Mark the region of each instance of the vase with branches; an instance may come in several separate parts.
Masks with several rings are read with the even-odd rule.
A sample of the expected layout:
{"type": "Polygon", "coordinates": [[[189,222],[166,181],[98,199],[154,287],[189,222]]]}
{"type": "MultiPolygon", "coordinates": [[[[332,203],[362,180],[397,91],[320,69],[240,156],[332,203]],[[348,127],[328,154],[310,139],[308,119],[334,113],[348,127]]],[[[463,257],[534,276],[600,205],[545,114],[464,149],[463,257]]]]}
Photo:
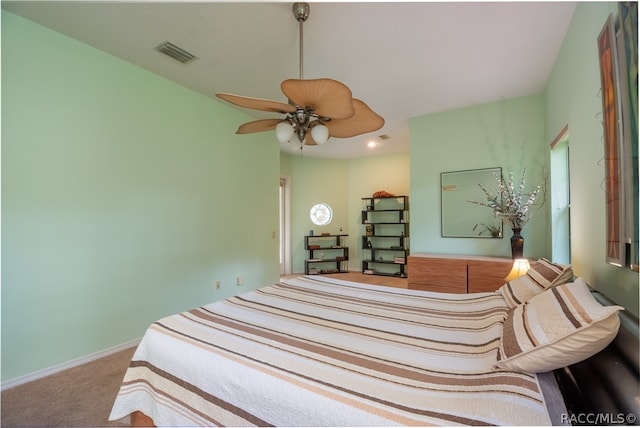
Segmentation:
{"type": "Polygon", "coordinates": [[[533,208],[536,204],[537,199],[544,187],[540,185],[534,186],[528,190],[525,183],[526,169],[524,169],[521,177],[519,183],[515,183],[513,171],[509,173],[508,179],[505,179],[504,175],[496,173],[496,189],[489,189],[481,184],[478,185],[486,197],[486,202],[468,201],[469,202],[487,207],[493,210],[494,216],[502,219],[509,224],[514,233],[512,240],[512,254],[514,258],[522,258],[522,253],[523,239],[520,235],[520,231],[531,218],[534,212],[533,208]]]}
{"type": "Polygon", "coordinates": [[[496,189],[490,190],[481,184],[478,185],[486,196],[486,202],[469,201],[469,202],[487,207],[492,209],[495,217],[501,218],[509,224],[512,229],[522,229],[532,216],[532,209],[537,199],[538,195],[542,190],[542,186],[538,185],[533,187],[527,192],[525,184],[526,169],[524,169],[519,184],[515,183],[513,172],[509,173],[509,179],[505,181],[505,177],[501,174],[495,173],[497,184],[496,189]]]}

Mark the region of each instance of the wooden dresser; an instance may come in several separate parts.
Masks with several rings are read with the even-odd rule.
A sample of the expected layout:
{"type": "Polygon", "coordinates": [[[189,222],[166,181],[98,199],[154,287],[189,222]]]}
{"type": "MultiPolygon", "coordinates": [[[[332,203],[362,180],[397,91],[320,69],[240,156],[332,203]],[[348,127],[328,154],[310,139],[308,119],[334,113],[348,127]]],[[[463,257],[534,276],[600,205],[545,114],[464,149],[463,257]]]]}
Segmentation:
{"type": "Polygon", "coordinates": [[[505,283],[505,278],[512,268],[513,260],[508,258],[439,254],[417,253],[408,257],[408,288],[449,293],[470,293],[494,291],[505,283]]]}

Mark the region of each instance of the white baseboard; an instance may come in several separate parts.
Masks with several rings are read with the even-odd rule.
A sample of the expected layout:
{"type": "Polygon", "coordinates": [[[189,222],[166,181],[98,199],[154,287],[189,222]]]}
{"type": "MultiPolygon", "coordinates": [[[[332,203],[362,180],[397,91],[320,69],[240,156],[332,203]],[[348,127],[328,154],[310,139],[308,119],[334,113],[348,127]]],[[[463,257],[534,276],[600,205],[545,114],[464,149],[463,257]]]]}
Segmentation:
{"type": "Polygon", "coordinates": [[[137,346],[142,339],[138,338],[100,351],[40,370],[2,382],[0,388],[1,391],[15,387],[65,370],[79,366],[116,353],[132,347],[137,346]]]}

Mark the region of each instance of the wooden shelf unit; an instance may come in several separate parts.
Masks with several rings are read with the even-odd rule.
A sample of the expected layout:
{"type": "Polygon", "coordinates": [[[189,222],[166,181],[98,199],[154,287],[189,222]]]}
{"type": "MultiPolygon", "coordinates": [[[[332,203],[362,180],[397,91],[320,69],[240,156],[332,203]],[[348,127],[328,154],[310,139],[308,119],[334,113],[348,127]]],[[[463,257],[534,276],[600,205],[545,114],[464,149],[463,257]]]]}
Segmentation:
{"type": "Polygon", "coordinates": [[[376,275],[406,278],[406,271],[407,257],[409,253],[409,207],[408,196],[392,196],[388,197],[371,197],[361,198],[363,202],[363,207],[361,215],[361,221],[364,231],[361,244],[362,254],[362,273],[376,275]]]}
{"type": "Polygon", "coordinates": [[[318,274],[344,273],[348,271],[347,264],[349,257],[349,248],[343,245],[343,239],[349,235],[343,234],[326,234],[322,235],[308,235],[304,237],[304,242],[305,248],[308,252],[308,257],[305,261],[305,275],[318,274]]]}
{"type": "Polygon", "coordinates": [[[512,268],[513,260],[509,258],[440,254],[417,253],[408,257],[408,288],[449,293],[470,293],[495,291],[506,282],[505,278],[512,268]]]}

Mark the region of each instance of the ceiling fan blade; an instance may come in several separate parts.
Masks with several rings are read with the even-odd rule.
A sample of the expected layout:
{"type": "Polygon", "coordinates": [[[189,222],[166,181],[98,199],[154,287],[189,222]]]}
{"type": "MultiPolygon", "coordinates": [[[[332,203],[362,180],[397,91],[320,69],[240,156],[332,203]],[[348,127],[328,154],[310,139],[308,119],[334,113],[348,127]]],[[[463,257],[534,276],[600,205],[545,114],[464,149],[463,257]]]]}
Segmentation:
{"type": "Polygon", "coordinates": [[[294,106],[287,104],[281,102],[257,98],[253,98],[225,93],[217,93],[216,96],[235,105],[246,108],[264,111],[282,113],[293,113],[296,109],[294,106]]]}
{"type": "Polygon", "coordinates": [[[330,135],[337,138],[347,138],[374,131],[380,129],[385,123],[384,119],[373,111],[363,102],[357,99],[353,99],[353,106],[355,110],[355,114],[351,117],[347,119],[333,119],[325,123],[329,130],[330,135]]]}
{"type": "Polygon", "coordinates": [[[283,121],[280,119],[262,119],[260,120],[252,121],[241,125],[236,132],[236,134],[245,134],[266,131],[275,129],[278,123],[283,121]]]}
{"type": "Polygon", "coordinates": [[[289,79],[282,82],[281,87],[282,91],[292,103],[300,107],[313,107],[315,113],[321,116],[333,119],[346,119],[354,115],[351,90],[347,86],[340,82],[332,79],[323,79],[304,80],[296,79],[289,79]]]}

